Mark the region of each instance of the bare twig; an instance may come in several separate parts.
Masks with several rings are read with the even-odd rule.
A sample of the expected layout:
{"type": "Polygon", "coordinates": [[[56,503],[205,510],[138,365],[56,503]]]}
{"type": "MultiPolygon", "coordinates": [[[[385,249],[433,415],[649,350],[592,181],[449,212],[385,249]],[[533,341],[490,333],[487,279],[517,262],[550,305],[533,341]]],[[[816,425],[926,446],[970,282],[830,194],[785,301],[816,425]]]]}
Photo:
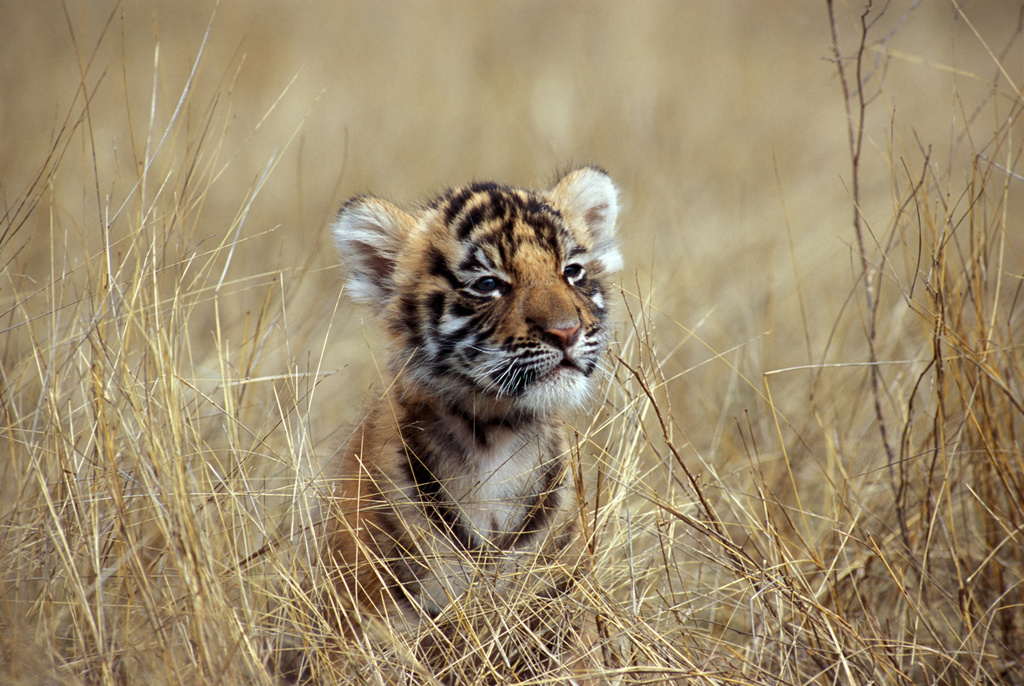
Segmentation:
{"type": "MultiPolygon", "coordinates": [[[[869,0],[860,16],[860,35],[854,58],[854,77],[855,91],[851,92],[850,78],[845,63],[848,58],[844,56],[839,40],[837,20],[833,0],[826,0],[830,24],[833,53],[843,95],[847,119],[848,141],[851,165],[851,189],[853,209],[852,221],[859,254],[867,315],[867,337],[870,368],[870,380],[876,423],[887,460],[893,492],[898,496],[902,493],[896,467],[896,453],[889,440],[887,423],[883,409],[881,368],[878,363],[877,344],[877,311],[879,299],[876,291],[881,285],[880,279],[876,280],[876,271],[869,260],[864,237],[861,190],[861,160],[865,130],[867,102],[865,98],[863,69],[870,28],[885,11],[889,3],[869,22],[874,3],[869,0]]],[[[902,537],[907,542],[906,518],[901,502],[896,502],[902,537]]]]}

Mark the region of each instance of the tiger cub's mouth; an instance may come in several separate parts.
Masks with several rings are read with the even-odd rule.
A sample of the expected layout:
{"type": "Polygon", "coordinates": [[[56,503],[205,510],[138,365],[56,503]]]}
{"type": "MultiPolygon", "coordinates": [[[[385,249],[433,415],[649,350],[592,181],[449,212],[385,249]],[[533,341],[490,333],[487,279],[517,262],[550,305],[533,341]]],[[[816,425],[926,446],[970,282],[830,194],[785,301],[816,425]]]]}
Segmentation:
{"type": "Polygon", "coordinates": [[[535,383],[541,383],[557,379],[566,376],[571,377],[575,375],[586,376],[586,372],[582,364],[567,354],[564,354],[559,362],[541,371],[535,379],[535,383]]]}
{"type": "Polygon", "coordinates": [[[559,363],[550,373],[554,373],[564,369],[572,369],[582,373],[585,371],[579,363],[567,355],[564,355],[559,363]]]}

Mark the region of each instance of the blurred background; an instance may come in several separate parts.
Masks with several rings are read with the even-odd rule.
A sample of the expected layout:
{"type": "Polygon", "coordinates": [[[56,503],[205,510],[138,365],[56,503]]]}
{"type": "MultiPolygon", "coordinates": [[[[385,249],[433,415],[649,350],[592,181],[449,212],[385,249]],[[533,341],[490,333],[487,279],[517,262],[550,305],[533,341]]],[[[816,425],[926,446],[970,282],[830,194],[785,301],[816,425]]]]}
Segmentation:
{"type": "MultiPolygon", "coordinates": [[[[287,269],[310,259],[321,270],[332,261],[324,226],[346,197],[369,190],[403,202],[419,202],[447,186],[478,178],[541,185],[566,166],[590,162],[607,168],[623,190],[622,240],[630,266],[623,281],[655,290],[655,303],[693,328],[713,311],[704,328],[727,329],[734,345],[774,328],[775,318],[798,325],[796,281],[802,282],[814,358],[850,286],[851,213],[846,119],[824,2],[571,2],[245,2],[5,2],[0,8],[0,186],[8,204],[29,186],[63,130],[83,116],[95,151],[77,143],[65,152],[58,178],[45,190],[80,229],[70,241],[68,260],[86,259],[95,248],[97,205],[120,205],[130,193],[145,154],[153,155],[152,172],[167,174],[171,165],[189,163],[189,146],[198,150],[195,171],[210,174],[201,226],[191,227],[196,240],[220,240],[254,185],[261,184],[243,228],[245,259],[232,265],[238,276],[267,267],[287,269]],[[187,84],[191,92],[178,116],[185,125],[161,140],[187,84]]],[[[988,51],[1000,52],[1016,27],[1020,7],[1011,2],[961,2],[984,44],[946,0],[928,0],[903,19],[909,3],[893,3],[874,35],[878,41],[903,20],[890,42],[868,50],[869,66],[887,70],[885,96],[871,107],[864,155],[868,219],[883,225],[890,207],[889,164],[929,147],[937,164],[959,161],[965,143],[951,139],[950,119],[967,116],[992,86],[997,69],[988,51]]],[[[837,2],[841,42],[853,54],[861,2],[837,2]]],[[[4,248],[23,250],[19,263],[31,269],[24,250],[49,255],[45,227],[37,224],[4,248]]],[[[769,345],[768,366],[807,362],[806,346],[769,345]]]]}
{"type": "MultiPolygon", "coordinates": [[[[21,301],[25,311],[50,311],[38,287],[55,273],[82,279],[105,246],[138,246],[140,220],[182,259],[233,243],[229,265],[217,268],[222,321],[239,323],[273,292],[287,301],[289,349],[277,365],[320,353],[337,389],[369,384],[377,374],[365,362],[377,339],[359,324],[366,313],[336,300],[341,281],[325,226],[342,201],[368,191],[405,203],[419,203],[448,186],[480,178],[525,185],[543,184],[574,163],[606,167],[622,189],[625,209],[619,222],[627,266],[621,280],[628,294],[650,302],[667,377],[685,372],[672,389],[681,400],[674,409],[699,425],[744,408],[743,390],[730,385],[738,370],[754,379],[769,369],[864,360],[863,318],[844,316],[859,266],[854,245],[848,124],[825,2],[507,2],[223,2],[4,2],[0,14],[0,199],[12,217],[19,197],[43,199],[50,209],[18,220],[2,245],[9,288],[37,295],[21,301]],[[160,212],[143,204],[161,194],[184,203],[160,212]]],[[[917,178],[926,155],[935,169],[970,169],[972,149],[963,121],[989,132],[999,121],[1000,68],[1019,83],[1021,46],[1013,41],[1022,9],[1016,2],[894,2],[875,14],[862,68],[870,87],[863,148],[860,208],[874,242],[891,224],[899,179],[917,178]]],[[[861,2],[836,2],[838,38],[852,70],[859,38],[861,2]]],[[[212,342],[213,311],[198,307],[183,321],[197,347],[212,342]]],[[[1010,199],[1020,208],[1020,185],[1013,181],[1010,199]]],[[[784,389],[793,374],[775,377],[784,389]]]]}
{"type": "MultiPolygon", "coordinates": [[[[3,2],[0,11],[0,191],[7,213],[21,193],[45,195],[52,211],[37,213],[3,244],[8,280],[42,280],[53,270],[53,242],[67,273],[134,231],[110,219],[137,192],[177,194],[203,210],[174,224],[163,239],[185,253],[241,237],[226,276],[236,279],[224,312],[240,317],[265,298],[253,275],[280,272],[294,310],[289,322],[295,332],[332,315],[340,282],[325,226],[338,206],[354,193],[373,192],[407,204],[419,202],[448,186],[480,178],[527,185],[548,183],[560,169],[587,162],[606,167],[623,191],[622,241],[628,264],[622,283],[666,318],[658,324],[667,366],[676,373],[733,350],[751,372],[843,359],[862,337],[833,328],[859,325],[855,317],[838,322],[855,278],[847,120],[835,63],[825,2],[523,2],[224,2],[3,2]],[[32,181],[50,166],[59,172],[38,188],[32,181]],[[705,342],[678,346],[694,332],[705,342]]],[[[894,2],[873,28],[863,70],[875,78],[863,152],[862,211],[869,226],[883,230],[893,215],[891,169],[905,163],[915,174],[926,150],[937,166],[970,164],[970,149],[950,124],[976,115],[1000,80],[992,55],[1008,48],[1021,14],[1016,2],[894,2]]],[[[346,303],[331,334],[330,367],[366,357],[359,317],[346,303]]],[[[686,376],[680,393],[699,406],[695,418],[722,408],[722,394],[705,388],[700,370],[686,376]]],[[[861,2],[836,2],[840,45],[852,56],[858,44],[861,2]]],[[[196,340],[210,340],[211,322],[198,314],[187,322],[196,340]]],[[[1003,66],[1020,69],[1020,45],[1003,66]]]]}

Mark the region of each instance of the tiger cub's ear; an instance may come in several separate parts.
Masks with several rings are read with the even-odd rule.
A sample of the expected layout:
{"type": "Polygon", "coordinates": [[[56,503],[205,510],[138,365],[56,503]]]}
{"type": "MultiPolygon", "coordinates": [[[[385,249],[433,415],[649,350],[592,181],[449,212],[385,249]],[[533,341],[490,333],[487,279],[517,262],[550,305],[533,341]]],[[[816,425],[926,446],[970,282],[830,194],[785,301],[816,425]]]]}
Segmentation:
{"type": "Polygon", "coordinates": [[[615,234],[615,226],[619,210],[618,191],[607,173],[596,167],[585,167],[570,172],[561,178],[550,193],[556,207],[577,221],[581,221],[586,228],[593,243],[591,250],[592,256],[601,262],[607,271],[616,272],[622,269],[623,261],[617,245],[615,234]]]}
{"type": "Polygon", "coordinates": [[[332,233],[343,262],[349,271],[346,284],[346,292],[353,300],[369,304],[381,305],[394,294],[394,273],[401,248],[415,221],[411,216],[388,201],[370,196],[359,196],[348,201],[338,213],[332,226],[332,233]]]}

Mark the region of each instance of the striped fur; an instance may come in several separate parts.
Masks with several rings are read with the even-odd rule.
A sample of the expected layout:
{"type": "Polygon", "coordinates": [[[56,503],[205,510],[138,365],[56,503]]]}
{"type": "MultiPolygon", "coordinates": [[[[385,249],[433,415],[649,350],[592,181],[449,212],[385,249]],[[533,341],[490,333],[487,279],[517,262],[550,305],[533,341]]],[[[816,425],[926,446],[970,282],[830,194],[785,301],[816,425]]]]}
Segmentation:
{"type": "Polygon", "coordinates": [[[344,631],[356,634],[367,614],[384,618],[390,626],[412,628],[443,613],[446,606],[472,588],[512,594],[512,580],[529,574],[539,556],[571,565],[576,513],[565,493],[567,444],[561,413],[584,404],[595,386],[611,332],[607,320],[610,275],[622,267],[614,232],[618,208],[617,191],[605,172],[589,166],[566,174],[550,190],[534,191],[481,182],[448,191],[425,206],[409,212],[375,196],[354,197],[340,210],[332,231],[348,272],[346,293],[374,308],[388,337],[391,382],[334,463],[335,482],[325,540],[339,601],[345,608],[344,631]]]}

